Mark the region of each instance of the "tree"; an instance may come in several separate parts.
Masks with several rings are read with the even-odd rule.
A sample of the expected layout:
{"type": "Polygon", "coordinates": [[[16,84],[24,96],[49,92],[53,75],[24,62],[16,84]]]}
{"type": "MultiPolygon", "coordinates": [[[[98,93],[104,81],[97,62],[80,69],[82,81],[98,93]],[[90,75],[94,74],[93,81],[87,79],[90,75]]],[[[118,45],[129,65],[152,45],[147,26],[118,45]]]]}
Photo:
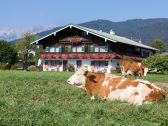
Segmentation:
{"type": "Polygon", "coordinates": [[[35,38],[34,35],[33,35],[30,33],[24,33],[23,36],[23,38],[17,41],[15,46],[17,51],[18,51],[19,58],[20,57],[23,61],[23,62],[27,63],[28,58],[30,51],[31,46],[30,45],[31,42],[34,41],[35,38]]]}
{"type": "Polygon", "coordinates": [[[166,51],[166,46],[164,42],[159,39],[155,39],[157,40],[153,40],[150,44],[150,46],[151,46],[160,50],[159,52],[161,53],[165,51],[166,51]]]}
{"type": "Polygon", "coordinates": [[[17,53],[13,45],[10,43],[6,41],[2,40],[0,40],[0,62],[3,63],[11,65],[10,66],[16,62],[17,60],[17,53]]]}
{"type": "Polygon", "coordinates": [[[158,54],[151,56],[143,60],[142,62],[146,67],[150,68],[157,69],[157,72],[163,73],[167,74],[168,72],[168,56],[163,56],[159,54],[158,54]]]}

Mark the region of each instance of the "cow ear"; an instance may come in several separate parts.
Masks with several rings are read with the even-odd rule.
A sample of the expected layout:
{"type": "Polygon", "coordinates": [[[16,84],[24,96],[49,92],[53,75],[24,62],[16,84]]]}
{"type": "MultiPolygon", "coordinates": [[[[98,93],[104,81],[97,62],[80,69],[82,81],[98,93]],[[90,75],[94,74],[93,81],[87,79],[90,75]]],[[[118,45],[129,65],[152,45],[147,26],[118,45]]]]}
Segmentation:
{"type": "Polygon", "coordinates": [[[88,71],[84,71],[84,76],[86,76],[87,78],[88,71]]]}

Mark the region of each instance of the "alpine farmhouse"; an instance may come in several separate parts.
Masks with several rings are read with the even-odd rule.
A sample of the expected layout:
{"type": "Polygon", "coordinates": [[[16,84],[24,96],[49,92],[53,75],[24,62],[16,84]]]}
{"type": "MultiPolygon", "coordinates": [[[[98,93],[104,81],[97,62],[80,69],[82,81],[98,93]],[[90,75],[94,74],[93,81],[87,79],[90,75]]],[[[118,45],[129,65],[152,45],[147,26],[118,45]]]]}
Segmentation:
{"type": "Polygon", "coordinates": [[[151,47],[127,38],[115,35],[114,32],[110,31],[110,33],[95,30],[77,25],[73,25],[71,24],[59,29],[52,33],[37,40],[32,42],[31,44],[36,44],[38,48],[40,48],[42,51],[39,57],[38,64],[38,66],[42,65],[43,71],[66,71],[67,69],[67,64],[73,64],[75,67],[75,69],[79,68],[84,65],[88,66],[90,69],[95,68],[93,69],[110,68],[115,69],[119,67],[119,63],[121,59],[125,56],[126,56],[136,61],[142,61],[143,59],[144,58],[149,56],[153,54],[158,50],[156,49],[151,47]]]}

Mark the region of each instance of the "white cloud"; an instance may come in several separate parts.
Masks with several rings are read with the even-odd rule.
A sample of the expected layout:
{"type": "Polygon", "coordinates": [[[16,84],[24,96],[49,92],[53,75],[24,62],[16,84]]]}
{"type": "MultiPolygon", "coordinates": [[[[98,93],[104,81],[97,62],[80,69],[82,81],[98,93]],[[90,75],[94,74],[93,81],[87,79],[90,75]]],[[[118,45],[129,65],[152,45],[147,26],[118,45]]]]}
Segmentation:
{"type": "Polygon", "coordinates": [[[0,39],[1,39],[5,40],[10,41],[21,38],[22,36],[25,32],[29,32],[33,34],[34,34],[47,30],[51,29],[55,27],[54,25],[44,25],[42,26],[35,26],[27,28],[1,28],[0,31],[0,39]]]}

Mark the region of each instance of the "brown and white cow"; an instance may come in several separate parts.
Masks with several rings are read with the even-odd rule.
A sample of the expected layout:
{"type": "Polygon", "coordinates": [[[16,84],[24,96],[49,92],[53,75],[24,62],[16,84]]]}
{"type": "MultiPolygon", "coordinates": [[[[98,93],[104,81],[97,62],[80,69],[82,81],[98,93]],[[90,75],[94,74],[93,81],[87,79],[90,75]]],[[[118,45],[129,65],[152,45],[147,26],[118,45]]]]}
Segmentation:
{"type": "Polygon", "coordinates": [[[95,73],[87,71],[83,69],[78,70],[73,76],[68,79],[67,82],[71,85],[84,89],[91,97],[91,99],[94,99],[96,95],[97,96],[103,99],[108,100],[117,100],[126,101],[131,104],[139,105],[146,104],[163,100],[165,97],[165,92],[161,89],[148,81],[138,79],[134,79],[116,76],[115,75],[100,73],[95,73]]]}
{"type": "Polygon", "coordinates": [[[122,61],[121,62],[120,66],[121,72],[123,76],[131,74],[129,75],[137,75],[143,78],[143,77],[147,75],[148,69],[149,68],[145,68],[142,64],[143,63],[137,62],[133,62],[124,60],[122,61]]]}

